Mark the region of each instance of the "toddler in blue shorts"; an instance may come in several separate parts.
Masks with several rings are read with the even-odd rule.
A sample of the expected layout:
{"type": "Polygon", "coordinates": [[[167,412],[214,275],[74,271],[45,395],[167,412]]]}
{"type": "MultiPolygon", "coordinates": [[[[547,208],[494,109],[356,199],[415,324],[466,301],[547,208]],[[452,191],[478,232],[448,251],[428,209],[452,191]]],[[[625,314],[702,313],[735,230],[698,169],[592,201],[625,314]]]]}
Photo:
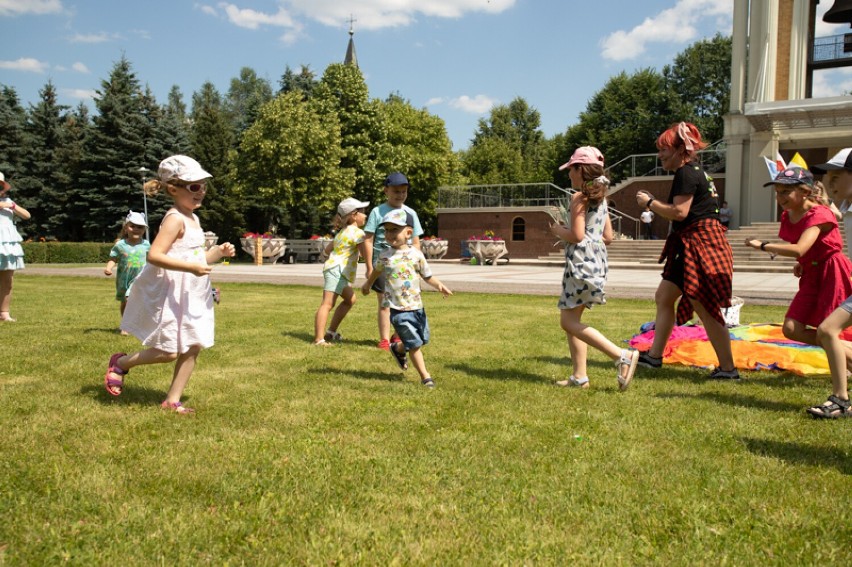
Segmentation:
{"type": "Polygon", "coordinates": [[[390,308],[391,322],[400,341],[390,344],[390,351],[402,370],[408,369],[407,353],[418,372],[423,385],[430,388],[434,387],[434,381],[426,369],[421,347],[429,342],[430,334],[428,322],[423,306],[420,285],[421,278],[445,296],[452,295],[452,291],[434,276],[422,252],[408,243],[413,231],[414,221],[412,215],[403,209],[396,209],[386,214],[382,219],[386,242],[392,247],[380,254],[372,272],[361,288],[364,295],[368,295],[373,284],[380,275],[384,275],[384,286],[382,294],[382,307],[390,308]]]}

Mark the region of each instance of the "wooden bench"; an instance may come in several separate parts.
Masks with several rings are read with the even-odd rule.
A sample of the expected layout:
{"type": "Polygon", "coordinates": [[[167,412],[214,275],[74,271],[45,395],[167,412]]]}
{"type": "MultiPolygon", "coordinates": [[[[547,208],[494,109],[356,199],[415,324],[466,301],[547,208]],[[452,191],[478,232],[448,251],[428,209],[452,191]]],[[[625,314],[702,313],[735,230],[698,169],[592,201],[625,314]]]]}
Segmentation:
{"type": "Polygon", "coordinates": [[[282,258],[285,263],[303,262],[312,263],[320,261],[324,256],[324,249],[331,240],[325,239],[307,239],[303,240],[293,239],[286,240],[286,251],[282,258]]]}

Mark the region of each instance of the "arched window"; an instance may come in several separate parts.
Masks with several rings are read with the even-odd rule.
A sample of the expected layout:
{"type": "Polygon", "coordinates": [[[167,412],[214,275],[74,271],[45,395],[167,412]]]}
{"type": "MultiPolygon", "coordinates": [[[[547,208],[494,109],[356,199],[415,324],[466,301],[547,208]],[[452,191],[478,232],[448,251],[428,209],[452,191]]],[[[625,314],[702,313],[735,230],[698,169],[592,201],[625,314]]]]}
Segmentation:
{"type": "Polygon", "coordinates": [[[516,217],[512,223],[512,241],[525,241],[525,220],[520,217],[516,217]]]}

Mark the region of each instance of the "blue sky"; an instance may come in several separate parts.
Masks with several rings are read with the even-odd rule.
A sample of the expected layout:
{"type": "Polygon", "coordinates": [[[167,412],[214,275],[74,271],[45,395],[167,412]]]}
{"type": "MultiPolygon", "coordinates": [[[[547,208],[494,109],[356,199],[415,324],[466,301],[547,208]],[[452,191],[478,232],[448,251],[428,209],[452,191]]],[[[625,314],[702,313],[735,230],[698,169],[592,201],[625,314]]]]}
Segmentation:
{"type": "MultiPolygon", "coordinates": [[[[58,89],[61,104],[75,105],[84,99],[88,105],[117,60],[126,55],[142,85],[148,84],[161,104],[172,86],[179,85],[189,106],[192,93],[209,80],[224,94],[242,67],[250,67],[276,87],[287,65],[296,70],[305,63],[319,76],[329,63],[342,61],[347,46],[350,17],[354,18],[356,52],[372,97],[384,98],[393,91],[444,120],[455,150],[467,147],[480,117],[486,117],[493,104],[506,104],[519,95],[541,113],[543,133],[551,137],[575,123],[589,100],[614,74],[651,67],[659,70],[688,45],[719,32],[730,34],[733,0],[490,0],[204,0],[0,0],[0,31],[5,42],[0,57],[0,84],[14,87],[25,106],[36,101],[40,90],[50,79],[58,89]]],[[[852,68],[817,73],[814,96],[836,96],[852,89],[852,68]]],[[[847,32],[847,26],[832,26],[818,22],[817,37],[847,32]]],[[[824,0],[819,15],[832,4],[824,0]]]]}

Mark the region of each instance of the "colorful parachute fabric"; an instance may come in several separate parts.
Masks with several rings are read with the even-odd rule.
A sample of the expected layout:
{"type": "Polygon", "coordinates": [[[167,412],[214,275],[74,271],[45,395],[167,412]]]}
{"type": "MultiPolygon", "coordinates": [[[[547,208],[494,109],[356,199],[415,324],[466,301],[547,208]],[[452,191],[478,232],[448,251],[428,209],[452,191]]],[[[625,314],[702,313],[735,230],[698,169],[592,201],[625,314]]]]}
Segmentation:
{"type": "MultiPolygon", "coordinates": [[[[734,359],[737,368],[745,370],[779,370],[792,372],[801,375],[826,375],[830,373],[825,353],[822,348],[789,340],[783,336],[781,325],[768,323],[741,326],[730,329],[734,359]]],[[[712,367],[717,364],[717,359],[703,326],[675,326],[664,352],[664,362],[668,364],[677,363],[691,366],[712,367]]],[[[635,335],[629,342],[630,346],[639,350],[648,350],[653,342],[654,330],[635,335]]],[[[852,340],[852,327],[840,335],[843,340],[852,340]]]]}

